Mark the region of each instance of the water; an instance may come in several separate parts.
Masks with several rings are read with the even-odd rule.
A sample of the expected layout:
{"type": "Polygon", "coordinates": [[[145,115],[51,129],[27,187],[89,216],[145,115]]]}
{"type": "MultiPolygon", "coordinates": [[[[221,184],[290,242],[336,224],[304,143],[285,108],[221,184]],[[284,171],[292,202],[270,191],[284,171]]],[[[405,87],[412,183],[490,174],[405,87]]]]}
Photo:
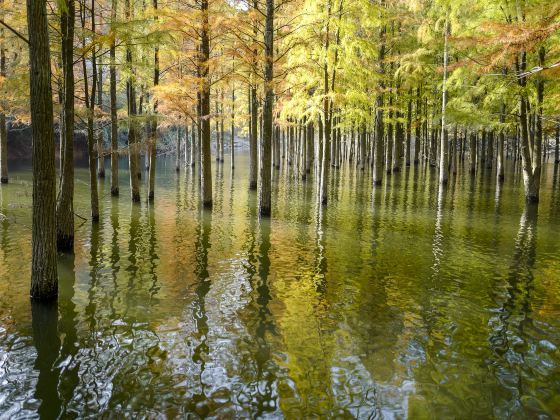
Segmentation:
{"type": "MultiPolygon", "coordinates": [[[[109,180],[100,181],[101,221],[97,227],[77,219],[75,255],[60,256],[60,295],[57,305],[31,304],[28,298],[30,271],[30,172],[27,166],[12,171],[12,184],[0,187],[0,212],[8,217],[0,223],[0,411],[4,417],[148,416],[189,417],[307,417],[412,418],[551,417],[560,411],[560,175],[549,165],[543,176],[543,193],[538,213],[524,207],[520,175],[509,168],[504,186],[497,191],[492,173],[480,173],[475,180],[461,176],[444,191],[438,191],[437,174],[428,168],[419,168],[391,176],[373,192],[370,174],[345,167],[332,178],[329,208],[318,208],[315,181],[300,182],[289,170],[275,173],[272,220],[258,220],[256,193],[248,191],[247,156],[240,156],[232,179],[227,162],[214,179],[214,209],[210,212],[199,209],[197,181],[188,169],[177,176],[172,159],[159,162],[155,207],[130,205],[126,172],[121,173],[121,198],[111,198],[109,180]]],[[[89,196],[85,169],[77,170],[76,213],[87,218],[89,196]]]]}

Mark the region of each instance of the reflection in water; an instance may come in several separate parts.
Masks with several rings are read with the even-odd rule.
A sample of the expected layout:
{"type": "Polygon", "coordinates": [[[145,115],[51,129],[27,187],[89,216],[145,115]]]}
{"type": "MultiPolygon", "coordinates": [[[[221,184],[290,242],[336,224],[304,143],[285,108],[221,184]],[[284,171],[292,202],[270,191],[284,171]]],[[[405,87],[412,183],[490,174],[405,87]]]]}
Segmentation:
{"type": "Polygon", "coordinates": [[[62,404],[58,391],[58,387],[60,375],[60,369],[56,364],[57,359],[61,346],[58,330],[58,302],[41,302],[31,301],[32,320],[33,342],[36,349],[37,355],[34,366],[38,373],[38,377],[35,392],[35,398],[41,402],[38,411],[39,415],[44,418],[55,418],[59,416],[62,404]]]}
{"type": "Polygon", "coordinates": [[[509,417],[521,406],[525,406],[532,415],[544,414],[540,402],[533,400],[532,391],[533,381],[523,375],[524,367],[533,356],[531,330],[536,327],[533,323],[531,303],[534,287],[534,267],[536,255],[537,217],[537,205],[526,205],[519,224],[519,228],[515,241],[515,246],[507,279],[505,299],[496,315],[490,321],[492,328],[489,340],[495,359],[492,367],[495,375],[507,386],[497,402],[495,409],[500,416],[509,417]]]}
{"type": "Polygon", "coordinates": [[[211,283],[208,270],[208,254],[210,246],[210,238],[212,217],[209,211],[200,209],[199,214],[198,225],[196,229],[196,258],[195,275],[196,279],[195,288],[195,298],[192,304],[192,317],[195,324],[195,330],[193,339],[196,343],[193,351],[192,360],[198,367],[198,383],[194,385],[197,390],[189,399],[188,407],[188,411],[204,417],[208,415],[209,411],[206,398],[204,376],[209,350],[207,342],[209,329],[208,324],[208,316],[206,310],[206,297],[210,291],[211,283]]]}
{"type": "MultiPolygon", "coordinates": [[[[215,205],[211,212],[200,209],[198,167],[177,173],[162,160],[158,168],[156,202],[138,204],[101,194],[104,213],[100,224],[77,226],[75,254],[59,256],[60,290],[58,306],[33,306],[20,291],[28,288],[30,254],[26,187],[30,172],[13,174],[23,181],[0,188],[0,212],[9,216],[0,226],[0,417],[144,417],[391,418],[430,418],[549,417],[560,410],[560,322],[559,195],[559,172],[546,166],[539,214],[523,205],[522,180],[508,161],[506,180],[500,187],[489,171],[463,177],[468,168],[462,164],[446,189],[439,189],[437,172],[422,164],[385,178],[383,185],[373,186],[371,172],[344,164],[332,172],[329,206],[318,203],[318,180],[313,176],[302,181],[292,165],[273,174],[274,219],[258,219],[256,193],[248,189],[247,157],[241,155],[234,175],[226,164],[215,171],[215,205]]],[[[89,204],[88,170],[77,170],[76,207],[82,214],[89,204]]],[[[99,184],[108,194],[109,182],[99,184]]]]}
{"type": "MultiPolygon", "coordinates": [[[[73,391],[79,383],[79,373],[80,365],[76,357],[79,351],[79,340],[77,331],[78,327],[77,321],[78,313],[74,302],[75,290],[75,271],[74,262],[75,258],[74,254],[64,254],[59,257],[58,267],[59,281],[59,308],[60,318],[58,322],[59,333],[62,341],[60,354],[57,363],[61,370],[60,379],[60,383],[58,387],[59,392],[62,398],[63,407],[62,412],[66,416],[70,410],[68,405],[73,396],[73,391]]],[[[73,413],[77,415],[80,413],[73,413]]]]}

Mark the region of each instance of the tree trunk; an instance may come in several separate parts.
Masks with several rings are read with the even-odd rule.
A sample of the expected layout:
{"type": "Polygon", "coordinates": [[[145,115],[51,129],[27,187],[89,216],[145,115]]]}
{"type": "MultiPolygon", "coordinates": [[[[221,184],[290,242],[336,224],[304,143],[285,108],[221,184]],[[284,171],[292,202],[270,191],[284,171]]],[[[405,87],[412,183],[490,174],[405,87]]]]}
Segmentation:
{"type": "Polygon", "coordinates": [[[210,57],[209,26],[208,0],[202,0],[201,4],[202,20],[200,57],[198,65],[201,71],[202,83],[202,88],[200,93],[201,103],[201,185],[202,203],[205,208],[212,208],[212,183],[211,160],[211,150],[210,143],[211,139],[210,116],[210,78],[208,61],[210,57]]]}
{"type": "Polygon", "coordinates": [[[231,121],[231,129],[230,142],[231,164],[231,169],[233,172],[235,165],[235,138],[234,140],[235,134],[235,89],[236,88],[232,87],[232,98],[231,121]]]}
{"type": "Polygon", "coordinates": [[[259,212],[261,216],[271,216],[271,152],[273,129],[272,113],[273,109],[274,93],[272,84],[273,82],[273,57],[274,35],[274,0],[266,0],[265,34],[264,32],[265,56],[264,85],[265,100],[263,110],[263,131],[261,153],[260,183],[259,212]]]}
{"type": "MultiPolygon", "coordinates": [[[[158,122],[157,118],[158,106],[158,102],[156,98],[153,105],[153,115],[151,120],[150,129],[149,149],[150,153],[149,160],[149,187],[148,200],[153,202],[155,193],[156,160],[157,156],[157,142],[158,122]]],[[[154,87],[159,85],[160,70],[159,67],[159,47],[154,47],[154,76],[153,83],[154,87]]],[[[157,10],[158,4],[157,0],[153,0],[153,4],[154,10],[157,10]]],[[[185,143],[187,143],[187,138],[185,138],[185,143]]]]}
{"type": "Polygon", "coordinates": [[[180,158],[181,152],[180,154],[181,148],[181,141],[180,128],[181,127],[177,126],[176,135],[176,159],[175,168],[176,172],[180,172],[180,158]]]}
{"type": "MultiPolygon", "coordinates": [[[[505,133],[505,129],[501,126],[498,138],[497,151],[497,180],[499,183],[504,181],[505,177],[505,168],[504,151],[505,133]]],[[[505,103],[502,103],[500,113],[500,123],[503,125],[505,122],[505,114],[506,110],[505,103]]]]}
{"type": "Polygon", "coordinates": [[[469,162],[470,166],[469,171],[473,176],[476,172],[476,163],[477,159],[476,142],[476,133],[471,133],[470,135],[469,154],[469,158],[470,158],[469,162]]]}
{"type": "MultiPolygon", "coordinates": [[[[133,202],[140,202],[140,193],[138,175],[138,161],[137,156],[139,152],[137,140],[137,123],[135,120],[137,110],[136,109],[136,97],[134,80],[132,75],[129,75],[127,82],[128,128],[128,143],[129,151],[128,155],[129,165],[129,174],[131,194],[131,198],[133,202]]],[[[129,71],[133,72],[132,65],[132,51],[130,46],[127,42],[126,55],[126,61],[129,71]]],[[[125,8],[126,20],[130,21],[131,17],[130,4],[130,0],[125,0],[125,8]]]]}
{"type": "Polygon", "coordinates": [[[559,122],[556,126],[555,143],[555,162],[556,164],[560,163],[560,124],[559,122]]]}
{"type": "MultiPolygon", "coordinates": [[[[86,54],[82,58],[82,66],[84,78],[84,94],[87,111],[87,137],[88,159],[90,187],[91,217],[93,222],[99,221],[99,206],[97,182],[96,167],[96,160],[94,132],[94,112],[96,95],[97,81],[97,76],[96,55],[95,48],[92,48],[91,66],[92,70],[92,74],[91,93],[89,87],[86,59],[86,54]]],[[[95,32],[95,0],[92,0],[91,7],[91,16],[92,32],[95,32]]],[[[83,33],[85,28],[86,10],[85,3],[81,5],[81,16],[83,33]]],[[[85,38],[82,38],[82,48],[86,51],[85,38]]]]}
{"type": "Polygon", "coordinates": [[[448,41],[449,27],[448,18],[446,17],[444,29],[444,67],[442,91],[442,105],[441,128],[440,162],[440,171],[439,182],[443,185],[447,184],[449,177],[449,171],[448,134],[446,124],[447,91],[448,60],[448,41]]]}
{"type": "Polygon", "coordinates": [[[379,90],[376,98],[375,139],[375,148],[373,166],[373,181],[374,185],[381,185],[383,173],[383,153],[384,131],[383,107],[384,103],[383,92],[385,87],[383,82],[385,47],[385,27],[383,26],[380,31],[379,38],[380,48],[379,46],[378,71],[381,76],[378,84],[379,90]]]}
{"type": "MultiPolygon", "coordinates": [[[[116,42],[114,37],[112,38],[110,49],[110,104],[111,126],[111,195],[115,196],[119,196],[118,167],[118,131],[117,108],[116,77],[116,42]]],[[[111,19],[112,30],[115,30],[114,26],[116,18],[117,4],[117,0],[112,0],[111,19]]]]}
{"type": "MultiPolygon", "coordinates": [[[[97,143],[96,149],[97,159],[97,174],[98,178],[105,178],[105,159],[104,154],[103,135],[103,131],[102,124],[98,123],[97,126],[97,137],[96,135],[97,143]]],[[[102,82],[103,72],[100,64],[97,73],[97,104],[101,110],[102,108],[103,102],[102,95],[103,97],[102,88],[103,84],[102,82]]]]}
{"type": "Polygon", "coordinates": [[[405,165],[410,167],[412,158],[411,153],[412,119],[412,92],[410,89],[409,94],[407,113],[406,137],[406,152],[405,165]]]}
{"type": "MultiPolygon", "coordinates": [[[[0,111],[0,183],[4,184],[8,183],[9,179],[8,172],[8,157],[7,140],[6,117],[4,113],[0,111]]],[[[4,41],[1,41],[0,48],[0,76],[4,78],[6,75],[6,58],[5,54],[4,41]]]]}
{"type": "Polygon", "coordinates": [[[73,249],[74,241],[74,213],[73,208],[74,186],[74,154],[73,150],[74,130],[74,89],[75,91],[73,64],[73,50],[75,15],[75,0],[67,0],[66,7],[61,9],[61,45],[63,76],[63,108],[61,126],[62,149],[60,153],[62,162],[61,166],[60,185],[57,200],[57,248],[61,251],[68,251],[73,249]]]}
{"type": "Polygon", "coordinates": [[[27,0],[27,18],[29,39],[30,89],[30,98],[33,160],[32,219],[32,262],[30,295],[32,299],[45,300],[55,298],[58,292],[56,237],[56,183],[55,150],[51,78],[49,34],[46,0],[27,0]]]}

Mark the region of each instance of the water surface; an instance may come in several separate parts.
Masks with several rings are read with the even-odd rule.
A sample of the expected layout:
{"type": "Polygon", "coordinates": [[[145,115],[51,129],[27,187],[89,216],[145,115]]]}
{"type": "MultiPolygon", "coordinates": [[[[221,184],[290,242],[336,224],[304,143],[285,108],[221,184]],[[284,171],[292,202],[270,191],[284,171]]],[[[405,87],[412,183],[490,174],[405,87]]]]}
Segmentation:
{"type": "MultiPolygon", "coordinates": [[[[173,159],[158,162],[156,204],[130,205],[126,171],[121,172],[121,198],[111,198],[109,179],[100,181],[101,221],[97,226],[77,218],[75,255],[60,255],[58,304],[29,303],[31,174],[28,165],[13,170],[10,185],[0,187],[0,212],[6,216],[0,223],[0,414],[7,417],[124,415],[213,417],[306,417],[411,418],[551,417],[560,410],[560,174],[549,165],[544,173],[542,199],[538,210],[524,207],[521,175],[509,164],[505,185],[497,189],[493,173],[481,171],[476,178],[461,175],[444,190],[438,189],[437,172],[422,166],[386,178],[380,188],[372,189],[371,174],[346,166],[333,174],[327,208],[318,207],[315,180],[301,181],[291,167],[274,173],[272,220],[257,218],[257,194],[248,190],[247,156],[239,156],[233,177],[227,163],[220,169],[213,167],[214,209],[206,212],[199,205],[199,181],[189,168],[176,175],[173,159]]],[[[87,171],[77,170],[75,212],[81,216],[89,217],[87,171]]]]}

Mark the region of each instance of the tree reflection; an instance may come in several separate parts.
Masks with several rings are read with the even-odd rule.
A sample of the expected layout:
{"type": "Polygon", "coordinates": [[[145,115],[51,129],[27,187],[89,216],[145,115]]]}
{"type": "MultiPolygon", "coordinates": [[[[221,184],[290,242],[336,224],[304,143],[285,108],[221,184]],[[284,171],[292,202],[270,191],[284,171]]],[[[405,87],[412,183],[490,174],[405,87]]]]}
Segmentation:
{"type": "Polygon", "coordinates": [[[61,412],[62,402],[58,392],[58,388],[60,373],[60,368],[55,365],[61,349],[61,342],[58,333],[58,301],[44,302],[39,302],[31,300],[33,342],[37,351],[37,355],[34,367],[38,372],[38,379],[35,391],[35,398],[39,400],[40,404],[38,412],[41,418],[56,418],[60,416],[61,412]]]}
{"type": "Polygon", "coordinates": [[[209,350],[207,342],[209,329],[206,308],[206,297],[210,291],[211,285],[208,269],[208,253],[211,246],[210,241],[212,218],[211,212],[206,210],[200,210],[199,215],[199,222],[196,231],[196,242],[195,246],[196,258],[195,275],[196,279],[195,294],[195,298],[192,307],[193,315],[193,320],[195,324],[195,332],[193,335],[197,343],[193,350],[192,359],[195,364],[199,365],[198,379],[199,383],[199,388],[197,393],[193,394],[187,405],[188,411],[195,413],[204,417],[209,414],[209,409],[205,392],[205,386],[203,378],[205,371],[209,350]]]}
{"type": "Polygon", "coordinates": [[[490,319],[490,323],[493,327],[490,334],[489,341],[490,347],[495,356],[494,372],[500,381],[505,382],[514,388],[510,398],[500,404],[495,405],[498,412],[505,414],[510,410],[517,410],[522,398],[531,392],[530,384],[525,385],[523,370],[530,367],[526,365],[526,359],[529,355],[531,335],[524,330],[532,325],[532,312],[531,303],[534,286],[534,275],[533,270],[536,257],[537,215],[537,205],[526,205],[520,221],[511,263],[507,279],[507,294],[496,316],[490,319]]]}
{"type": "Polygon", "coordinates": [[[75,258],[73,253],[59,256],[58,270],[59,278],[59,310],[60,316],[59,327],[59,331],[62,338],[61,343],[61,349],[59,358],[61,366],[61,376],[59,389],[64,406],[62,412],[66,413],[68,404],[73,396],[76,387],[79,383],[79,370],[80,366],[76,356],[78,354],[79,346],[76,320],[78,313],[76,309],[76,305],[73,300],[75,293],[75,258]]]}

